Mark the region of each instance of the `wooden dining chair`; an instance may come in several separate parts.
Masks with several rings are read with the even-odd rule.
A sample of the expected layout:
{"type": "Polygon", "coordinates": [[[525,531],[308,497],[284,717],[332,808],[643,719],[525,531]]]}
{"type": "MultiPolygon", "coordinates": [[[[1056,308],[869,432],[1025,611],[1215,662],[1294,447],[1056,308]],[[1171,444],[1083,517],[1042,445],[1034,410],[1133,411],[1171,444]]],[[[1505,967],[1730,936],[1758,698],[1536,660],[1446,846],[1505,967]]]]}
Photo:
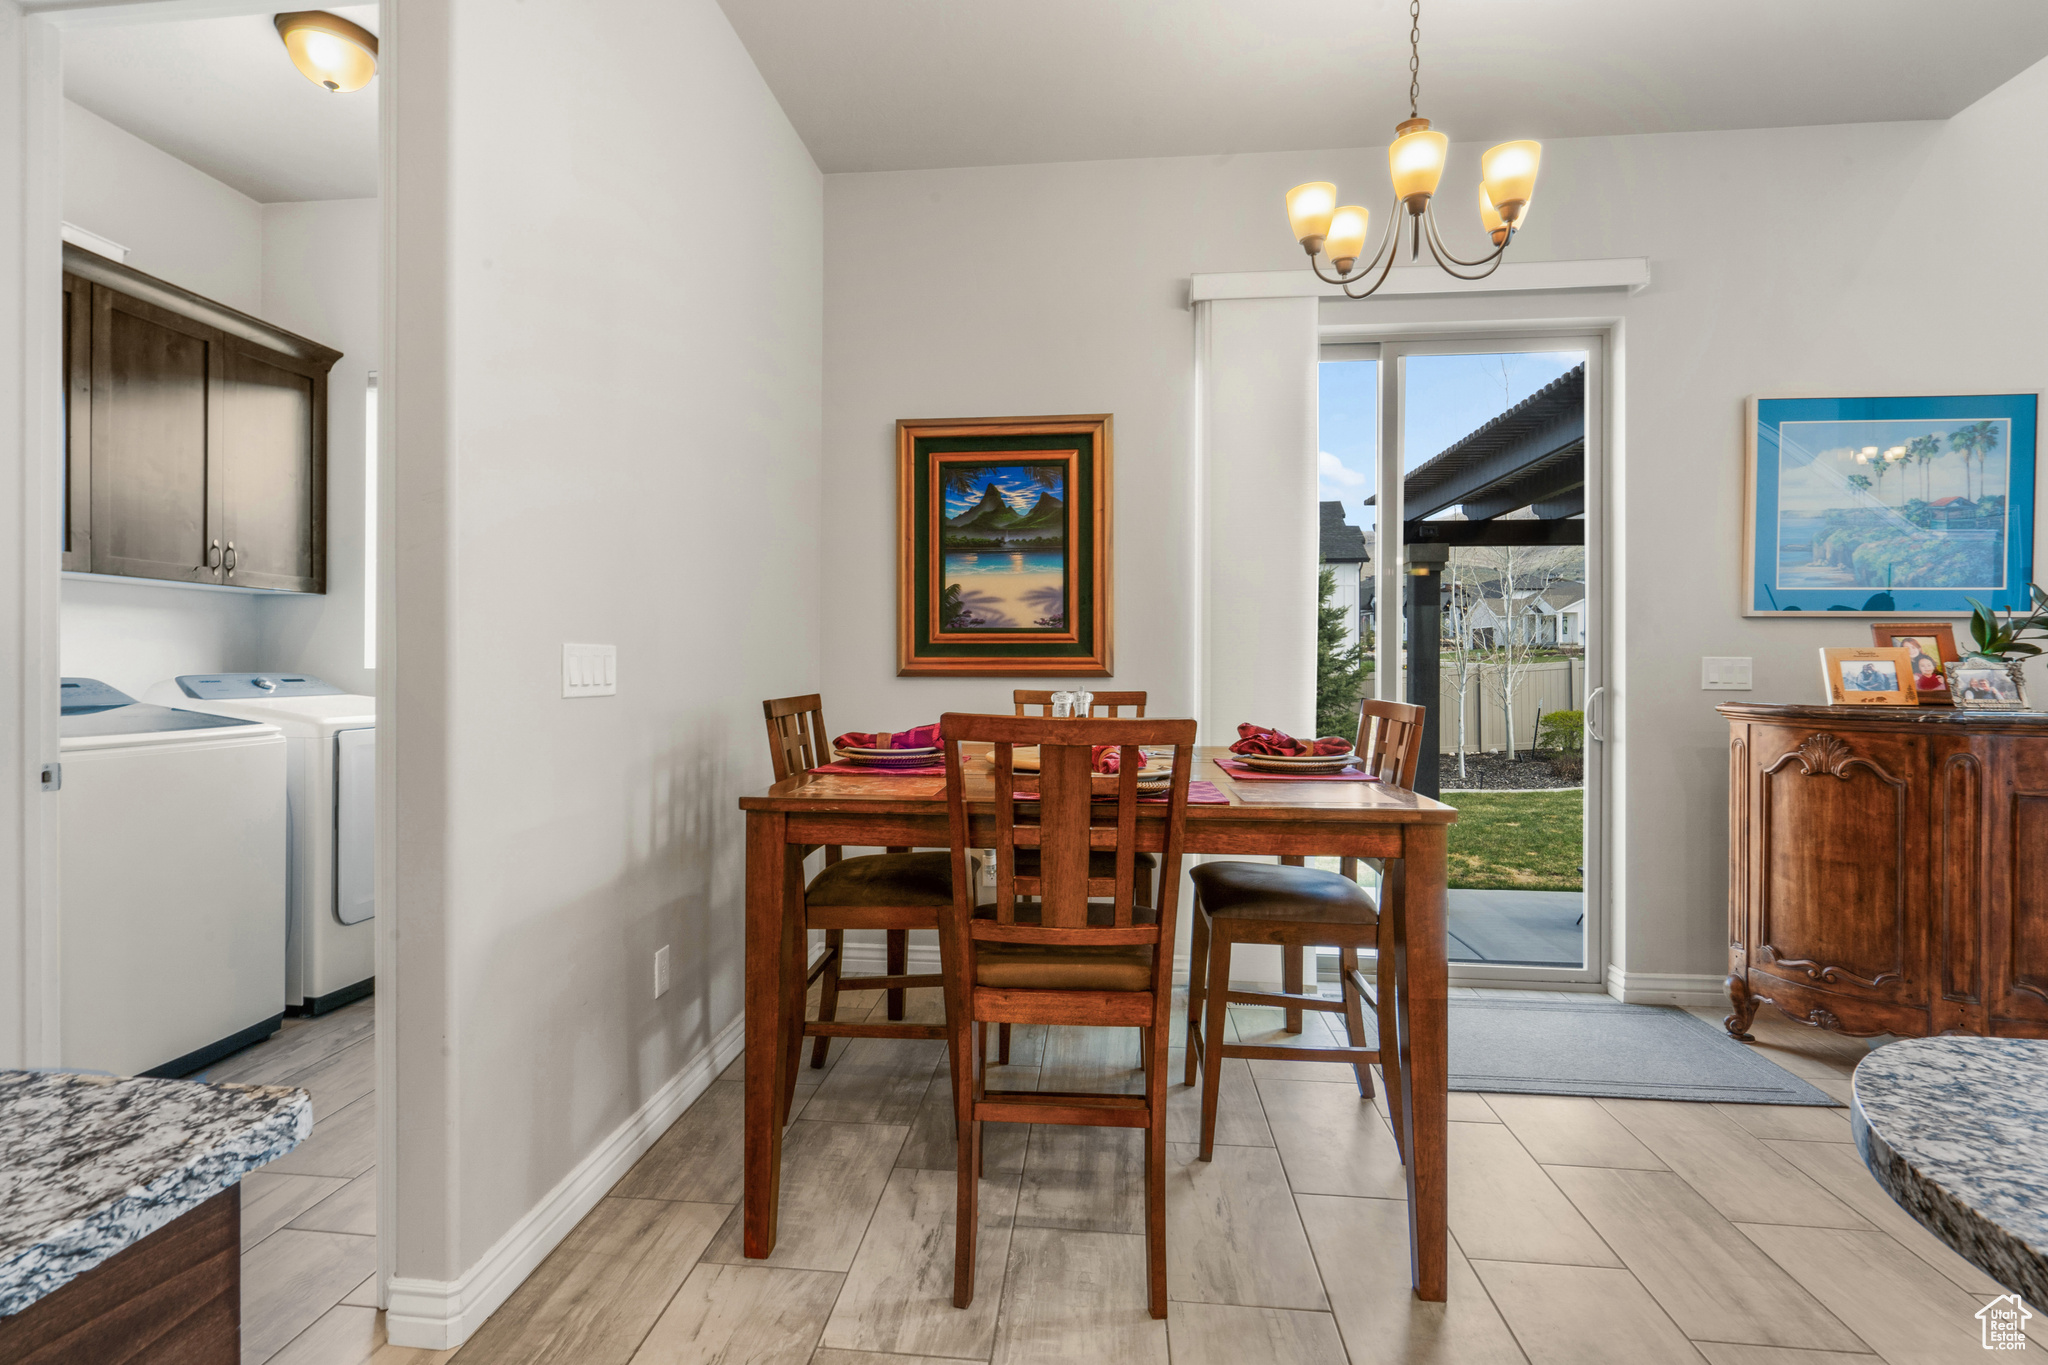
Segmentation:
{"type": "MultiPolygon", "coordinates": [[[[942,985],[940,974],[907,975],[907,938],[910,929],[937,929],[940,914],[952,899],[950,856],[938,851],[920,853],[896,846],[882,854],[845,858],[840,846],[823,846],[825,867],[805,888],[804,927],[825,932],[825,954],[806,972],[800,958],[792,969],[805,974],[805,987],[822,978],[817,1020],[801,1020],[803,1035],[815,1038],[811,1066],[822,1069],[832,1037],[946,1037],[941,1025],[903,1023],[905,988],[942,985]],[[880,930],[886,933],[885,976],[851,977],[844,972],[844,934],[847,929],[880,930]],[[839,1023],[835,1017],[840,990],[886,990],[888,1022],[839,1023]]],[[[823,725],[821,696],[813,694],[763,702],[775,779],[780,781],[831,761],[831,748],[823,725]]],[[[808,945],[808,934],[798,936],[798,945],[808,945]]],[[[806,858],[816,845],[801,850],[806,858]]]]}
{"type": "MultiPolygon", "coordinates": [[[[1107,692],[1093,692],[1089,710],[1091,718],[1098,715],[1117,717],[1121,707],[1132,707],[1134,717],[1144,718],[1148,693],[1144,691],[1111,691],[1107,692]]],[[[1021,717],[1031,715],[1050,716],[1053,694],[1052,690],[1015,689],[1013,693],[1014,715],[1021,717]],[[1026,710],[1029,706],[1039,708],[1035,711],[1026,710]]]]}
{"type": "MultiPolygon", "coordinates": [[[[1360,859],[1344,857],[1339,874],[1305,867],[1301,856],[1288,856],[1279,863],[1209,862],[1192,869],[1194,915],[1188,996],[1188,1038],[1184,1084],[1203,1083],[1200,1159],[1211,1160],[1222,1063],[1226,1057],[1351,1063],[1362,1099],[1372,1097],[1371,1063],[1381,1064],[1397,1146],[1402,1129],[1398,1047],[1394,1016],[1392,925],[1377,914],[1377,901],[1356,881],[1360,859]],[[1282,1006],[1285,1032],[1300,1033],[1305,1010],[1343,1014],[1348,1046],[1327,1048],[1235,1044],[1226,1040],[1225,1010],[1230,1002],[1282,1006]],[[1230,988],[1231,947],[1236,943],[1276,944],[1282,949],[1282,992],[1237,991],[1230,988]],[[1339,1000],[1304,991],[1303,949],[1326,946],[1338,948],[1339,1000]],[[1360,968],[1359,950],[1376,949],[1376,978],[1369,988],[1360,968]],[[1377,1045],[1366,1048],[1363,1013],[1368,1004],[1376,1012],[1377,1045]]],[[[1410,790],[1419,760],[1424,706],[1368,699],[1362,704],[1356,748],[1362,766],[1387,785],[1410,790]]]]}
{"type": "Polygon", "coordinates": [[[1196,724],[1193,720],[1027,718],[949,714],[940,720],[946,757],[955,892],[941,931],[958,1148],[958,1194],[954,1304],[969,1307],[974,1291],[978,1185],[984,1122],[1144,1128],[1148,1300],[1152,1318],[1167,1317],[1165,1242],[1166,1073],[1177,900],[1196,724]],[[992,1022],[1138,1028],[1145,1081],[1145,1094],[991,1090],[986,1086],[986,1061],[971,1040],[992,1022]],[[972,837],[959,755],[962,741],[993,742],[996,889],[993,904],[978,905],[966,872],[972,837]],[[1136,893],[1139,745],[1173,745],[1174,757],[1168,799],[1161,808],[1162,895],[1156,907],[1141,904],[1136,893]],[[1118,745],[1121,759],[1113,801],[1095,801],[1091,745],[1118,745]],[[1012,752],[1015,745],[1039,745],[1038,800],[1019,804],[1012,752]],[[1040,855],[1038,876],[1021,876],[1018,855],[1028,849],[1040,855]],[[1096,853],[1110,855],[1111,876],[1094,876],[1096,853]]]}
{"type": "MultiPolygon", "coordinates": [[[[1146,715],[1147,691],[1092,692],[1090,716],[1118,717],[1121,707],[1132,707],[1134,716],[1141,719],[1146,715]]],[[[1013,689],[1015,716],[1051,716],[1053,691],[1049,690],[1013,689]]],[[[1137,857],[1139,883],[1136,894],[1140,904],[1150,904],[1157,860],[1151,853],[1139,853],[1137,857]]],[[[1034,877],[1038,874],[1036,850],[1019,850],[1019,876],[1034,877]]],[[[1006,1023],[998,1030],[999,1062],[1007,1064],[1010,1058],[1011,1030],[1006,1023]]],[[[1091,877],[1110,876],[1108,854],[1096,856],[1091,866],[1091,877]]]]}

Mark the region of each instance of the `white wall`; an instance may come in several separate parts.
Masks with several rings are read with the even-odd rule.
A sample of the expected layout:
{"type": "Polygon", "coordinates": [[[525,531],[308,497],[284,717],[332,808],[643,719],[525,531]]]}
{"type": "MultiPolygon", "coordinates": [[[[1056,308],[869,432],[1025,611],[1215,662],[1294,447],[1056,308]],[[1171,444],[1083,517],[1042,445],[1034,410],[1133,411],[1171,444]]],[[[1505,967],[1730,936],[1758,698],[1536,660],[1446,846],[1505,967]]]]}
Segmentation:
{"type": "Polygon", "coordinates": [[[325,595],[256,594],[161,586],[141,581],[65,579],[62,585],[62,669],[66,675],[97,677],[134,696],[178,673],[288,669],[311,671],[350,691],[374,692],[374,674],[364,668],[363,386],[379,349],[379,212],[376,200],[262,205],[70,101],[63,102],[64,219],[125,245],[132,266],[343,351],[330,376],[328,506],[328,591],[325,595]]]}
{"type": "Polygon", "coordinates": [[[129,248],[127,264],[242,311],[261,316],[263,300],[262,243],[264,206],[73,102],[63,102],[64,219],[129,248]]]}
{"type": "Polygon", "coordinates": [[[770,776],[759,701],[818,685],[822,179],[713,0],[633,0],[593,26],[576,5],[453,0],[394,9],[385,103],[394,270],[388,404],[393,435],[390,551],[401,605],[381,644],[380,772],[391,884],[384,970],[397,973],[396,1058],[384,1090],[397,1110],[392,1338],[408,1344],[454,1344],[610,1180],[586,1165],[632,1149],[633,1118],[675,1079],[708,1079],[714,1038],[736,1043],[743,982],[742,823],[735,802],[770,776]],[[617,696],[562,700],[559,651],[570,641],[617,645],[617,696]],[[673,992],[652,998],[653,954],[673,945],[673,992]],[[542,97],[505,72],[546,71],[542,97]]]}
{"type": "MultiPolygon", "coordinates": [[[[1618,655],[1610,700],[1618,898],[1626,919],[1616,955],[1628,972],[1716,981],[1725,970],[1725,726],[1698,685],[1698,655],[1753,655],[1758,700],[1816,700],[1815,647],[1868,642],[1863,621],[1744,619],[1739,600],[1744,396],[1778,388],[1924,392],[2038,390],[2048,347],[2038,324],[2045,276],[2028,244],[2048,212],[2048,185],[2023,171],[2048,126],[2048,66],[2041,65],[1948,122],[1553,141],[1519,260],[1650,256],[1656,282],[1640,296],[1476,297],[1323,304],[1323,320],[1435,325],[1491,321],[1620,319],[1623,348],[1612,369],[1624,399],[1613,449],[1618,655]]],[[[902,727],[954,708],[1003,706],[1011,681],[893,678],[890,425],[896,417],[1104,411],[1116,414],[1118,683],[1152,690],[1158,714],[1185,713],[1194,702],[1193,595],[1202,573],[1190,535],[1197,343],[1184,289],[1190,273],[1301,269],[1281,203],[1289,185],[1325,177],[1378,197],[1386,180],[1383,149],[828,176],[825,490],[835,529],[824,593],[828,697],[836,728],[902,727]]],[[[1448,186],[1476,179],[1476,147],[1456,146],[1448,186]]],[[[1469,191],[1446,190],[1447,223],[1461,225],[1469,191]]]]}
{"type": "Polygon", "coordinates": [[[267,204],[263,208],[263,319],[343,352],[329,374],[327,466],[327,581],[324,595],[279,594],[261,599],[259,667],[307,671],[351,692],[375,694],[375,673],[364,665],[365,570],[365,389],[368,375],[379,368],[381,207],[376,199],[267,204]]]}

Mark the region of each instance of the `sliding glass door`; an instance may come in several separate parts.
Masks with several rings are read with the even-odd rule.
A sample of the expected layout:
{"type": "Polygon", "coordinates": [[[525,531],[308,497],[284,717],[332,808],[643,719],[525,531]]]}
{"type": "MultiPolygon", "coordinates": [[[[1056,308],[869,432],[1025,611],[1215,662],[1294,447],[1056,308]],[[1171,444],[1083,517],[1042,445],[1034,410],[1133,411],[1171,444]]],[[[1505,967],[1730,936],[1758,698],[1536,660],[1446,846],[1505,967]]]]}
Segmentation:
{"type": "MultiPolygon", "coordinates": [[[[1604,651],[1602,454],[1603,339],[1595,336],[1500,335],[1325,345],[1320,370],[1320,449],[1325,607],[1349,584],[1358,628],[1345,638],[1357,685],[1366,695],[1424,705],[1428,718],[1415,786],[1461,810],[1450,837],[1450,953],[1456,981],[1598,983],[1605,963],[1599,853],[1604,826],[1600,715],[1604,651]]],[[[1319,648],[1319,675],[1334,669],[1319,648]]]]}

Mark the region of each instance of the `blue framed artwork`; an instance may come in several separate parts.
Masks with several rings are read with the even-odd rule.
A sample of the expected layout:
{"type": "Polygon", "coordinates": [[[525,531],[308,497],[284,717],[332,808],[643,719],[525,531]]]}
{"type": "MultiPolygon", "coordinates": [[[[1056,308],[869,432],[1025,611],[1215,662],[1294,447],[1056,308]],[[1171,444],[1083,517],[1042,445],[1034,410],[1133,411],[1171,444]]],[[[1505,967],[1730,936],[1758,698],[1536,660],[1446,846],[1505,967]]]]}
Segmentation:
{"type": "Polygon", "coordinates": [[[2032,563],[2038,393],[1903,397],[1757,397],[1749,399],[1745,615],[1783,615],[1828,612],[1856,615],[1969,614],[1971,598],[1997,609],[2029,608],[2032,563]]]}

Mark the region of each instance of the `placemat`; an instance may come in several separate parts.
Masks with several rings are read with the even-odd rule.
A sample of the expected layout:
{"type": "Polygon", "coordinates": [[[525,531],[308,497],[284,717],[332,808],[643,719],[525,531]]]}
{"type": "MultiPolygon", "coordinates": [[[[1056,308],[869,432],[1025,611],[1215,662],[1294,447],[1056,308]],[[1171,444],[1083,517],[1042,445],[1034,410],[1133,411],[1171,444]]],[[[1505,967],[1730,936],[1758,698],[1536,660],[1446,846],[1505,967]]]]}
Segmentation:
{"type": "Polygon", "coordinates": [[[1356,782],[1379,781],[1377,777],[1354,767],[1330,774],[1287,773],[1260,771],[1243,765],[1234,760],[1218,759],[1216,765],[1235,780],[1319,781],[1343,781],[1356,782]]]}

